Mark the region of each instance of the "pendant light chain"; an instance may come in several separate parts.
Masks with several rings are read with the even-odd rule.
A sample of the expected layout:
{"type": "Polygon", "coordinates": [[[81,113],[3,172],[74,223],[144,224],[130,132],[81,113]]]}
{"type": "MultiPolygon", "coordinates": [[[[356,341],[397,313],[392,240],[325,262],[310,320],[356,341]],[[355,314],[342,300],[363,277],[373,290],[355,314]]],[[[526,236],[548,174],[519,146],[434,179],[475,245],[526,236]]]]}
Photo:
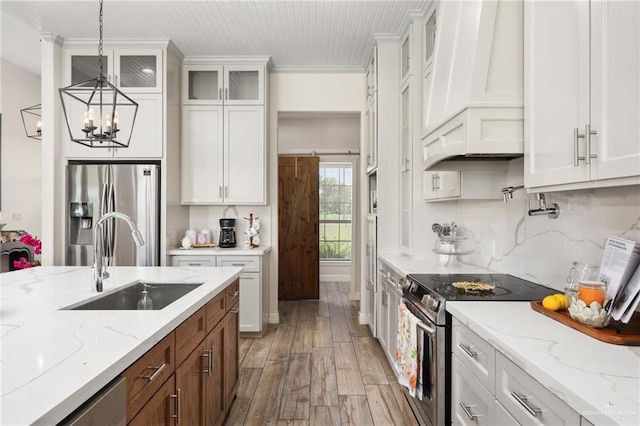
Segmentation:
{"type": "Polygon", "coordinates": [[[99,17],[99,42],[98,46],[99,62],[99,67],[100,75],[101,79],[104,75],[103,70],[103,0],[100,0],[99,17]]]}

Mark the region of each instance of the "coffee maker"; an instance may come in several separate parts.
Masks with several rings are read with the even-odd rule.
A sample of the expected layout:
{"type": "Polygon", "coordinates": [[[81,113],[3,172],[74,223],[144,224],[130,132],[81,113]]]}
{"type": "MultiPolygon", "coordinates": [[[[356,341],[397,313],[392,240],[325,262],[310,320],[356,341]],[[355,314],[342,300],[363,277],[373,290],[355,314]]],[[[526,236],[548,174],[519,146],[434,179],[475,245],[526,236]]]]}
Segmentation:
{"type": "Polygon", "coordinates": [[[236,220],[231,218],[223,218],[219,220],[220,226],[220,233],[218,246],[222,248],[231,248],[236,246],[236,239],[235,228],[236,220]]]}

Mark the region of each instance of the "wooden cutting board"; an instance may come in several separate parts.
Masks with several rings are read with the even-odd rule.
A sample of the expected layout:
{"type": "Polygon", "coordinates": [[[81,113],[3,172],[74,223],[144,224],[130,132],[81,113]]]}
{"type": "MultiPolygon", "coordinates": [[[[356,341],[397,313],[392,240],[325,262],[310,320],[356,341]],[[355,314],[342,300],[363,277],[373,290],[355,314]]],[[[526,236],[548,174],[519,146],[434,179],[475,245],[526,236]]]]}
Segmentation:
{"type": "Polygon", "coordinates": [[[629,323],[624,325],[624,327],[620,333],[616,333],[616,329],[617,321],[612,321],[607,327],[599,329],[590,327],[572,319],[566,310],[558,311],[551,311],[544,308],[541,301],[531,301],[531,307],[535,310],[561,323],[588,335],[593,338],[607,343],[631,346],[640,346],[640,314],[634,314],[629,323]]]}

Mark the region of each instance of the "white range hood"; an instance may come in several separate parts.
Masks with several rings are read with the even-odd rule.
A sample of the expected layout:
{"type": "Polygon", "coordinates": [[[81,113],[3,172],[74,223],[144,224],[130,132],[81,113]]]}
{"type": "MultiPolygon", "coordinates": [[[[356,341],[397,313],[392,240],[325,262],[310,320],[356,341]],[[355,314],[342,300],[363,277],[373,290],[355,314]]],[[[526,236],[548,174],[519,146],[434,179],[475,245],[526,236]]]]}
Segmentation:
{"type": "Polygon", "coordinates": [[[435,49],[432,63],[426,65],[423,83],[425,102],[423,106],[424,128],[422,143],[422,169],[427,170],[443,160],[475,157],[488,158],[515,158],[523,155],[524,124],[523,97],[523,2],[519,0],[486,0],[478,1],[453,0],[439,2],[436,7],[437,23],[435,49]]]}

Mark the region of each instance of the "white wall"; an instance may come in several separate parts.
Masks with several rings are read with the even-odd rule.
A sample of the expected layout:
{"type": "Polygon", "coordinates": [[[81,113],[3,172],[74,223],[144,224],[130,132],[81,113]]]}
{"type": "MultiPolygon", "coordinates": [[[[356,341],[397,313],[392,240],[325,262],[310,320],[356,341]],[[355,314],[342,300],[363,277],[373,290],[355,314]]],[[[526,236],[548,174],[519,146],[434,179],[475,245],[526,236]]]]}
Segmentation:
{"type": "Polygon", "coordinates": [[[5,230],[24,230],[40,237],[42,236],[41,217],[41,174],[40,163],[42,142],[27,137],[23,127],[20,109],[41,103],[39,76],[7,61],[2,58],[0,75],[2,123],[1,160],[1,206],[2,216],[0,223],[6,223],[5,230]]]}
{"type": "Polygon", "coordinates": [[[360,113],[322,113],[314,112],[309,114],[305,113],[280,113],[278,119],[278,153],[310,153],[315,150],[319,153],[331,151],[336,152],[345,152],[350,151],[356,153],[360,151],[360,113]]]}

